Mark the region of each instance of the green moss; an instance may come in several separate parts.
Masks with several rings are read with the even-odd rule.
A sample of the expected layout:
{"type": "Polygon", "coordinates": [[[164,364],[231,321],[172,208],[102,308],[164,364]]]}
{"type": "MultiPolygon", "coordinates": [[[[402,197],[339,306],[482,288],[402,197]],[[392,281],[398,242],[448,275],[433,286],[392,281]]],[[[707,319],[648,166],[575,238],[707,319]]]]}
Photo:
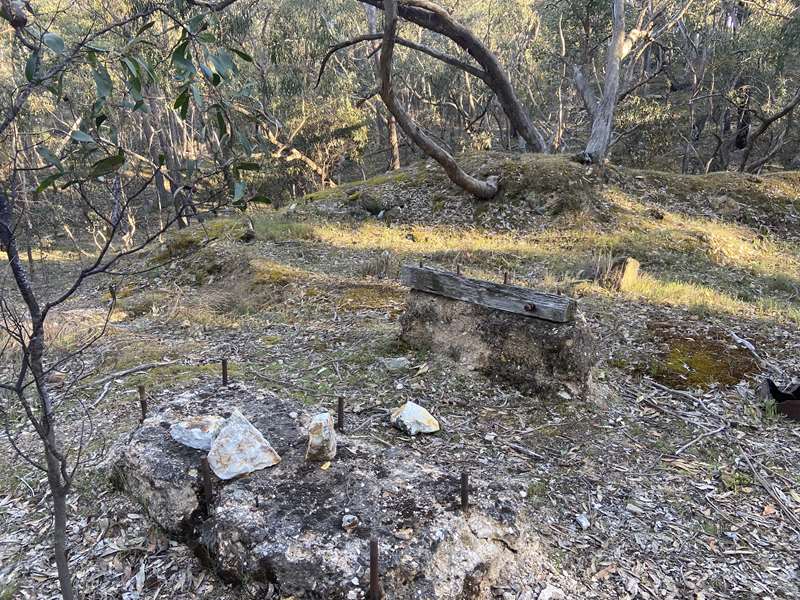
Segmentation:
{"type": "Polygon", "coordinates": [[[133,318],[163,309],[174,299],[173,295],[165,291],[153,290],[146,290],[140,292],[134,293],[122,298],[118,297],[116,309],[123,312],[129,318],[133,318]]]}
{"type": "Polygon", "coordinates": [[[723,471],[720,475],[721,482],[726,490],[737,492],[739,491],[744,487],[752,486],[753,480],[750,474],[735,470],[733,471],[723,471]]]}
{"type": "Polygon", "coordinates": [[[360,186],[376,186],[383,185],[387,183],[400,183],[409,181],[410,177],[408,173],[402,170],[392,171],[371,177],[362,183],[358,184],[360,186]]]}
{"type": "Polygon", "coordinates": [[[0,585],[0,600],[12,600],[17,597],[17,594],[19,590],[18,583],[13,581],[0,585]]]}
{"type": "MultiPolygon", "coordinates": [[[[201,379],[205,377],[215,376],[219,374],[219,368],[218,364],[194,365],[189,365],[177,363],[151,369],[142,373],[134,375],[126,380],[132,388],[142,384],[149,390],[173,389],[201,379]]],[[[235,377],[233,367],[229,365],[231,379],[235,377]]]]}
{"type": "Polygon", "coordinates": [[[745,350],[722,341],[711,338],[698,339],[684,338],[671,338],[669,342],[669,348],[664,355],[650,364],[649,374],[657,381],[670,387],[689,389],[701,388],[706,389],[713,385],[732,386],[748,376],[758,372],[759,368],[752,356],[745,350]]]}

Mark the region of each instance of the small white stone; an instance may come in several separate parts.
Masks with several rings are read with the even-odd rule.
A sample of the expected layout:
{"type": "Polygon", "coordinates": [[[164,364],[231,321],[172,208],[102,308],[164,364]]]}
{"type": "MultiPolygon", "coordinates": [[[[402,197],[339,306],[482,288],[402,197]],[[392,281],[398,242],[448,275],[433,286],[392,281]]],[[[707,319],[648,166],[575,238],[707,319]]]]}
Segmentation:
{"type": "Polygon", "coordinates": [[[419,433],[431,433],[438,432],[440,428],[438,421],[423,407],[413,402],[409,401],[403,405],[393,410],[391,414],[390,420],[393,426],[413,436],[419,433]]]}
{"type": "Polygon", "coordinates": [[[242,414],[238,409],[234,409],[224,426],[214,441],[208,456],[208,462],[210,467],[219,478],[225,480],[272,466],[280,462],[281,458],[259,431],[242,414]]]}
{"type": "Polygon", "coordinates": [[[206,415],[202,416],[192,417],[172,424],[170,428],[170,436],[178,442],[191,448],[209,451],[213,442],[225,423],[225,418],[215,415],[206,415]]]}
{"type": "Polygon", "coordinates": [[[333,419],[329,413],[326,412],[315,415],[312,419],[309,425],[308,432],[309,437],[306,455],[306,460],[321,461],[330,461],[336,456],[337,448],[337,443],[333,419]]]}
{"type": "Polygon", "coordinates": [[[355,590],[350,590],[347,595],[347,600],[357,600],[358,598],[358,592],[355,590]]]}
{"type": "Polygon", "coordinates": [[[351,533],[353,531],[359,526],[360,522],[357,516],[350,514],[345,514],[342,519],[342,527],[347,533],[351,533]]]}
{"type": "Polygon", "coordinates": [[[548,584],[539,594],[537,600],[562,600],[566,597],[563,591],[556,587],[552,585],[548,584]]]}
{"type": "Polygon", "coordinates": [[[411,364],[408,358],[404,357],[395,357],[391,358],[385,358],[381,359],[387,371],[400,371],[405,370],[409,368],[411,364]]]}
{"type": "Polygon", "coordinates": [[[583,530],[587,530],[590,526],[590,522],[586,514],[583,513],[576,516],[576,520],[583,530]]]}

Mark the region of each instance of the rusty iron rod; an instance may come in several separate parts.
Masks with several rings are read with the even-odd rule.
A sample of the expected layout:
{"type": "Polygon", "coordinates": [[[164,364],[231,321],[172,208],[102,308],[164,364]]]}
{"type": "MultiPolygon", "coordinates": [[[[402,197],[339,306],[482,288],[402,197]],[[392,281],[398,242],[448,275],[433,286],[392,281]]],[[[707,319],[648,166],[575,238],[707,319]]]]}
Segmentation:
{"type": "Polygon", "coordinates": [[[461,274],[461,269],[460,264],[459,262],[456,266],[456,272],[459,277],[461,274]]]}
{"type": "Polygon", "coordinates": [[[508,285],[509,277],[509,275],[507,271],[505,271],[503,277],[504,285],[508,285]]]}
{"type": "Polygon", "coordinates": [[[379,577],[379,561],[378,542],[374,538],[370,540],[370,585],[369,589],[370,593],[370,600],[380,600],[381,596],[381,593],[379,577]]]}
{"type": "Polygon", "coordinates": [[[336,429],[341,432],[345,431],[344,430],[344,424],[345,420],[344,413],[344,398],[339,397],[337,405],[337,420],[336,429]]]}
{"type": "Polygon", "coordinates": [[[462,511],[467,512],[469,508],[469,480],[467,471],[463,471],[461,474],[460,486],[461,504],[462,511]]]}
{"type": "Polygon", "coordinates": [[[221,362],[222,362],[222,381],[224,386],[228,386],[228,362],[227,358],[223,358],[221,362]]]}
{"type": "Polygon", "coordinates": [[[201,481],[202,499],[203,508],[207,517],[209,516],[211,504],[213,500],[213,484],[211,478],[211,473],[207,458],[203,457],[200,463],[199,472],[201,481]]]}
{"type": "Polygon", "coordinates": [[[145,420],[147,412],[147,402],[145,386],[141,383],[137,388],[139,399],[141,413],[140,422],[141,424],[145,420]]]}

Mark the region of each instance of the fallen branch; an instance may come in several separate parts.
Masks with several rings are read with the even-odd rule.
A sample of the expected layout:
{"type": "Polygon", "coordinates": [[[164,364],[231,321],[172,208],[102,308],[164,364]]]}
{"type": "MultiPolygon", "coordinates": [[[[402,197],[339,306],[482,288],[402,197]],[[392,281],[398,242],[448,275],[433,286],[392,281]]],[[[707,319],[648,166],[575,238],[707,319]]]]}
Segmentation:
{"type": "Polygon", "coordinates": [[[507,442],[503,442],[503,445],[520,453],[528,457],[536,460],[543,461],[547,460],[545,456],[534,451],[524,446],[513,443],[507,442]]]}
{"type": "Polygon", "coordinates": [[[714,430],[706,432],[698,436],[689,442],[685,444],[675,451],[675,456],[679,455],[693,445],[697,443],[703,439],[710,436],[715,435],[725,430],[727,426],[723,425],[714,430]]]}

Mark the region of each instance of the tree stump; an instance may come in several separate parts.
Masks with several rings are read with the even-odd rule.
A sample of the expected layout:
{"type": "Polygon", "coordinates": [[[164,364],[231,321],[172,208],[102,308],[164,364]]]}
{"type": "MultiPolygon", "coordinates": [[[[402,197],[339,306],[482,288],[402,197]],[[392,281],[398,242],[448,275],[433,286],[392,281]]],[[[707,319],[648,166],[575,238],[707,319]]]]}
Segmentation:
{"type": "Polygon", "coordinates": [[[449,356],[466,370],[476,371],[529,392],[564,396],[565,391],[573,399],[585,398],[590,388],[592,369],[598,360],[595,339],[584,325],[575,321],[558,323],[412,289],[409,295],[408,307],[401,319],[403,341],[413,347],[426,349],[449,356]]]}
{"type": "Polygon", "coordinates": [[[603,287],[616,291],[623,291],[630,288],[634,282],[638,279],[640,264],[636,259],[629,257],[620,257],[613,261],[608,271],[603,277],[601,282],[603,287]]]}

